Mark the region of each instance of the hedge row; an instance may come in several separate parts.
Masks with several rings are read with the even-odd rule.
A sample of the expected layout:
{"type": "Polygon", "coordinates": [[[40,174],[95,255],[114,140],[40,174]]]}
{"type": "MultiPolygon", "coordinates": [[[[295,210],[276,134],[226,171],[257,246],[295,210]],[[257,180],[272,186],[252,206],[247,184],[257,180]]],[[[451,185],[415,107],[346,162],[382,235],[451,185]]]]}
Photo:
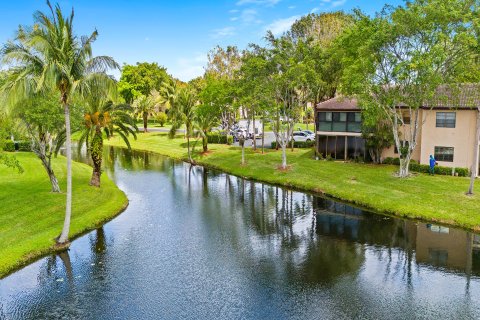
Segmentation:
{"type": "MultiPolygon", "coordinates": [[[[294,148],[310,148],[314,146],[315,145],[315,141],[295,141],[294,144],[294,148]]],[[[276,149],[277,143],[276,141],[275,141],[271,143],[271,147],[272,149],[276,149]]],[[[291,147],[291,141],[288,145],[288,147],[291,147]]]]}
{"type": "Polygon", "coordinates": [[[14,142],[10,140],[6,140],[3,147],[5,149],[3,150],[8,152],[21,151],[27,151],[27,152],[31,151],[31,142],[29,141],[18,141],[14,142]]]}
{"type": "MultiPolygon", "coordinates": [[[[429,173],[429,165],[420,164],[413,160],[412,159],[409,168],[412,172],[429,173]]],[[[435,166],[435,174],[444,175],[452,175],[452,168],[450,167],[435,166]]],[[[400,165],[400,159],[398,158],[386,157],[382,163],[387,164],[400,165]]],[[[469,176],[469,170],[466,168],[455,168],[455,172],[458,176],[465,177],[469,176]]]]}
{"type": "Polygon", "coordinates": [[[213,144],[233,144],[233,136],[229,135],[224,135],[216,133],[208,133],[207,136],[207,142],[213,144]]]}

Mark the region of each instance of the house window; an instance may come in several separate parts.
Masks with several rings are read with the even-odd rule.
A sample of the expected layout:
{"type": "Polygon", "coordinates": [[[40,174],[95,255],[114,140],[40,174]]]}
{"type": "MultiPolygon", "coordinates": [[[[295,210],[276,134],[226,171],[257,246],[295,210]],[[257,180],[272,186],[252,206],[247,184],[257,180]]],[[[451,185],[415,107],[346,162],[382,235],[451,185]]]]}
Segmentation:
{"type": "Polygon", "coordinates": [[[443,128],[455,128],[456,122],[456,113],[454,112],[437,112],[436,115],[436,127],[443,128]]]}
{"type": "Polygon", "coordinates": [[[434,155],[436,160],[439,161],[449,162],[453,162],[454,154],[454,148],[452,147],[437,147],[436,145],[434,155]]]}
{"type": "Polygon", "coordinates": [[[403,123],[406,125],[411,123],[410,112],[402,112],[402,115],[403,123]]]}
{"type": "Polygon", "coordinates": [[[318,130],[328,132],[361,132],[361,112],[318,112],[318,130]]]}

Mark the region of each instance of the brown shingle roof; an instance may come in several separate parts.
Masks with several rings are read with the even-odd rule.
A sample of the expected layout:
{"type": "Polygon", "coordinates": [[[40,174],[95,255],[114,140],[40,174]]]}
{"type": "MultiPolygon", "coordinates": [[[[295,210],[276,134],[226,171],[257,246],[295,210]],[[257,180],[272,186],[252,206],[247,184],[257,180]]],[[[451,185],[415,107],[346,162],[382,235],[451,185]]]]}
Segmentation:
{"type": "MultiPolygon", "coordinates": [[[[438,109],[470,109],[480,107],[480,84],[464,84],[456,86],[443,85],[438,87],[436,97],[430,101],[425,102],[422,108],[431,109],[431,108],[438,109]]],[[[358,105],[357,99],[351,99],[341,96],[339,96],[317,104],[316,109],[318,110],[331,111],[355,111],[360,109],[358,105]]],[[[404,104],[399,104],[399,108],[407,106],[404,104]]]]}
{"type": "Polygon", "coordinates": [[[342,96],[338,96],[333,98],[317,104],[316,108],[317,110],[348,111],[356,111],[361,109],[358,106],[357,99],[350,99],[342,96]]]}

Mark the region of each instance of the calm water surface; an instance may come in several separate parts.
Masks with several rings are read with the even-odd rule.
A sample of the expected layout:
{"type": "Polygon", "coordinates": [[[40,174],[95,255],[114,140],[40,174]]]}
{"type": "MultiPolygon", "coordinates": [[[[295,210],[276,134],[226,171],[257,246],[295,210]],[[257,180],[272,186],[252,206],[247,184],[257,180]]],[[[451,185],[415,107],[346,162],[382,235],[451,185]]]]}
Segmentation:
{"type": "Polygon", "coordinates": [[[44,258],[0,281],[0,319],[310,319],[336,319],[365,318],[404,319],[408,318],[459,319],[480,318],[480,236],[460,230],[381,216],[320,197],[253,182],[178,162],[159,156],[110,148],[105,151],[106,172],[128,196],[131,204],[124,213],[103,227],[74,241],[68,253],[44,258]]]}

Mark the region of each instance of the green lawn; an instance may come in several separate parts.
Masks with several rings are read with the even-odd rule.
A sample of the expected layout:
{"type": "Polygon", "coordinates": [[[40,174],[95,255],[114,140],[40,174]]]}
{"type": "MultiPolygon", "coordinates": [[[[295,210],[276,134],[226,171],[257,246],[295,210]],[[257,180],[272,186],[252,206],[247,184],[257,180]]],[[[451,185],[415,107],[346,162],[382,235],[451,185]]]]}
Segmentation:
{"type": "MultiPolygon", "coordinates": [[[[60,234],[63,224],[65,205],[65,194],[55,194],[50,192],[50,182],[39,160],[31,153],[15,153],[25,172],[22,174],[0,165],[0,277],[40,256],[51,252],[55,242],[54,238],[60,234]]],[[[128,202],[125,195],[106,175],[102,175],[102,186],[99,190],[88,185],[92,170],[88,165],[73,162],[73,206],[70,237],[75,237],[86,231],[94,229],[121,212],[128,202]]],[[[66,189],[66,167],[65,158],[60,157],[53,160],[53,166],[61,185],[62,191],[66,189]]]]}
{"type": "MultiPolygon", "coordinates": [[[[468,178],[444,176],[432,176],[417,174],[407,179],[396,178],[393,174],[397,168],[393,166],[386,166],[313,160],[313,150],[297,149],[292,152],[288,150],[288,161],[291,168],[287,173],[277,169],[281,161],[281,151],[269,150],[264,154],[246,149],[247,166],[240,166],[240,149],[224,145],[209,145],[210,153],[203,155],[198,153],[201,149],[200,141],[196,148],[195,158],[198,163],[217,168],[229,173],[250,179],[321,193],[384,213],[442,223],[455,225],[478,231],[480,227],[480,185],[476,186],[479,194],[471,197],[465,195],[469,182],[468,178]]],[[[151,151],[179,159],[186,159],[187,155],[185,139],[181,138],[171,140],[161,133],[140,133],[137,141],[132,141],[132,148],[151,151]]],[[[123,146],[123,142],[116,138],[106,142],[111,145],[123,146]]]]}

